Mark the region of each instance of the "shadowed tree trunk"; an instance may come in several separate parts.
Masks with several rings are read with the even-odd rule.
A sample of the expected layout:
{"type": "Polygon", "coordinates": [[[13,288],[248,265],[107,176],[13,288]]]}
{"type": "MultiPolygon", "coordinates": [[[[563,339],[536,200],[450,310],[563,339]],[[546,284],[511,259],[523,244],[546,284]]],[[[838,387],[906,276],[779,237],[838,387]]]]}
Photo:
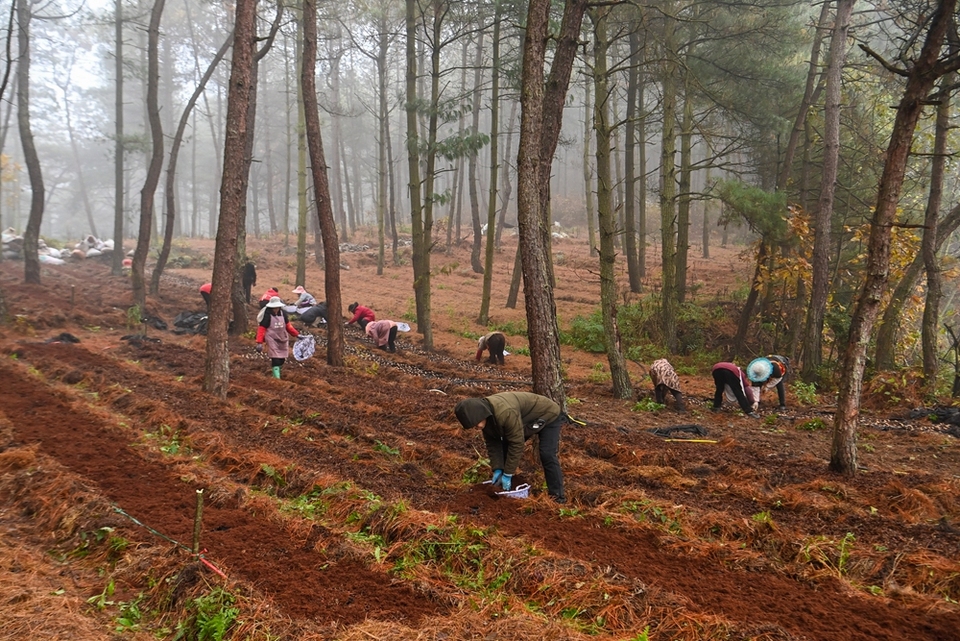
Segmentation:
{"type": "Polygon", "coordinates": [[[634,293],[641,293],[641,281],[638,263],[636,228],[636,184],[637,180],[635,162],[637,142],[636,138],[637,98],[641,59],[639,25],[637,21],[631,21],[631,31],[629,36],[630,56],[630,67],[628,73],[625,137],[625,201],[624,206],[625,224],[624,228],[625,238],[624,246],[627,260],[627,267],[630,289],[634,293]]]}
{"type": "Polygon", "coordinates": [[[34,141],[30,119],[30,68],[31,62],[30,39],[30,22],[32,18],[29,1],[21,0],[17,3],[19,61],[17,71],[17,116],[20,138],[31,189],[31,203],[28,221],[24,234],[23,252],[24,260],[24,279],[26,283],[40,284],[41,278],[38,252],[39,232],[44,210],[45,192],[40,163],[34,141]]]}
{"type": "Polygon", "coordinates": [[[159,29],[165,0],[155,0],[148,29],[148,40],[147,111],[151,134],[151,155],[144,186],[141,191],[140,216],[138,239],[132,262],[131,272],[133,289],[133,304],[139,307],[141,313],[145,313],[147,286],[145,275],[145,267],[150,245],[153,222],[154,200],[162,168],[164,149],[163,131],[160,118],[158,89],[159,81],[158,49],[159,29]]]}
{"type": "Polygon", "coordinates": [[[499,75],[500,53],[499,43],[502,6],[500,2],[496,2],[493,37],[492,68],[490,157],[491,163],[485,253],[481,306],[478,323],[485,326],[489,321],[489,312],[492,283],[496,228],[498,167],[499,159],[498,143],[499,129],[499,75]]]}
{"type": "Polygon", "coordinates": [[[600,281],[601,311],[608,362],[610,368],[613,396],[621,400],[632,397],[630,381],[622,352],[617,315],[617,286],[615,274],[616,250],[614,240],[617,233],[616,215],[613,206],[613,180],[611,174],[611,127],[608,114],[610,95],[607,61],[608,43],[606,25],[609,8],[601,8],[590,11],[590,16],[594,26],[594,128],[596,137],[597,201],[598,224],[600,239],[600,281]]]}
{"type": "Polygon", "coordinates": [[[316,9],[315,0],[305,0],[303,6],[304,38],[301,82],[303,89],[304,109],[306,130],[318,217],[324,252],[325,293],[327,305],[327,363],[332,366],[344,366],[343,356],[344,348],[342,307],[340,287],[339,247],[321,135],[315,80],[317,44],[316,9]]]}
{"type": "Polygon", "coordinates": [[[255,16],[256,0],[237,0],[234,33],[234,42],[228,98],[223,168],[220,195],[220,214],[216,240],[205,364],[204,390],[225,400],[229,386],[229,352],[228,331],[231,307],[231,292],[236,268],[238,219],[246,196],[244,178],[247,128],[253,124],[247,122],[248,108],[252,86],[252,71],[255,46],[255,16]]]}
{"type": "MultiPolygon", "coordinates": [[[[939,362],[937,346],[940,303],[942,296],[941,286],[942,282],[940,266],[937,260],[937,229],[942,197],[947,152],[947,139],[950,126],[951,92],[956,74],[946,74],[942,82],[940,103],[937,108],[935,138],[931,168],[929,196],[925,213],[921,252],[927,277],[925,302],[921,330],[921,339],[923,359],[924,386],[928,395],[935,395],[939,362]]],[[[953,52],[957,51],[956,46],[952,46],[953,52]]]]}
{"type": "MultiPolygon", "coordinates": [[[[675,214],[676,176],[675,152],[676,148],[676,84],[677,64],[674,58],[676,50],[675,30],[676,19],[668,12],[664,14],[665,23],[664,36],[666,54],[662,69],[662,81],[663,93],[662,106],[663,116],[660,181],[662,286],[661,295],[661,321],[665,347],[670,354],[677,353],[677,281],[676,236],[677,223],[675,214]]],[[[670,3],[671,10],[675,10],[675,5],[670,3]]]]}
{"type": "Polygon", "coordinates": [[[527,29],[522,54],[520,139],[518,149],[518,217],[520,251],[524,282],[525,302],[534,392],[545,395],[566,408],[566,401],[562,377],[558,327],[553,286],[550,235],[550,169],[559,137],[565,100],[586,4],[586,0],[567,0],[549,76],[544,84],[544,73],[550,4],[549,0],[530,0],[527,15],[527,29]]]}
{"type": "Polygon", "coordinates": [[[812,276],[811,299],[805,323],[804,351],[802,360],[801,377],[807,381],[816,380],[822,360],[822,335],[829,283],[830,236],[840,144],[841,74],[846,57],[846,43],[850,20],[855,0],[838,0],[835,23],[831,40],[826,78],[826,90],[824,110],[823,159],[820,195],[814,222],[814,246],[812,260],[812,276]]]}
{"type": "Polygon", "coordinates": [[[922,50],[905,72],[906,85],[897,109],[878,189],[878,194],[868,240],[865,279],[855,304],[848,338],[841,363],[837,409],[835,417],[829,469],[847,476],[854,476],[857,471],[856,437],[867,346],[889,276],[890,238],[915,129],[929,93],[937,79],[957,69],[960,62],[953,57],[943,64],[939,58],[942,45],[958,0],[942,0],[931,18],[922,50]]]}

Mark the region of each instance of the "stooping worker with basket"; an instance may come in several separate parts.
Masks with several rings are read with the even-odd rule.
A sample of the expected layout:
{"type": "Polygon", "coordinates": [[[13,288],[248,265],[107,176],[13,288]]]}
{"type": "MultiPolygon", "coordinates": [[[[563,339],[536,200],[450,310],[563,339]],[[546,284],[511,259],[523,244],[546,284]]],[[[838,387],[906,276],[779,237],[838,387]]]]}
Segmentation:
{"type": "Polygon", "coordinates": [[[455,415],[464,429],[479,428],[482,432],[493,473],[492,480],[493,485],[502,487],[504,491],[511,491],[513,477],[522,458],[526,440],[535,435],[539,436],[539,454],[549,495],[558,503],[566,503],[563,476],[559,461],[559,446],[562,426],[569,419],[557,403],[547,397],[528,392],[504,392],[481,398],[470,398],[462,400],[455,406],[455,415]]]}

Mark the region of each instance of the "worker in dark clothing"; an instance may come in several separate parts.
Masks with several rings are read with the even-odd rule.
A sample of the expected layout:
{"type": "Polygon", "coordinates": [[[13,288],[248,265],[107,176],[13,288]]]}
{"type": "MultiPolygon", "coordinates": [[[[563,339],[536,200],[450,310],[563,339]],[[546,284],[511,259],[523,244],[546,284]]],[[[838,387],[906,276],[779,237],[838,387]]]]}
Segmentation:
{"type": "Polygon", "coordinates": [[[483,352],[489,350],[489,363],[504,365],[504,354],[506,343],[506,339],[503,333],[498,331],[494,331],[481,337],[478,342],[478,348],[476,354],[476,361],[481,360],[483,352]]]}
{"type": "Polygon", "coordinates": [[[512,479],[522,458],[525,441],[534,435],[539,435],[539,454],[549,495],[558,503],[565,503],[563,476],[558,457],[562,424],[567,423],[567,418],[557,403],[547,397],[528,392],[504,392],[481,398],[470,398],[460,401],[455,408],[455,415],[464,428],[481,428],[493,472],[492,483],[508,492],[512,486],[512,479]]]}
{"type": "Polygon", "coordinates": [[[251,288],[257,283],[257,275],[254,263],[248,260],[245,264],[242,271],[242,284],[246,303],[249,304],[251,297],[251,288]]]}
{"type": "Polygon", "coordinates": [[[745,372],[732,362],[721,362],[714,365],[712,372],[716,388],[712,409],[715,411],[720,409],[724,398],[732,402],[737,402],[744,413],[753,418],[760,418],[755,412],[758,406],[759,390],[752,386],[745,372]]]}

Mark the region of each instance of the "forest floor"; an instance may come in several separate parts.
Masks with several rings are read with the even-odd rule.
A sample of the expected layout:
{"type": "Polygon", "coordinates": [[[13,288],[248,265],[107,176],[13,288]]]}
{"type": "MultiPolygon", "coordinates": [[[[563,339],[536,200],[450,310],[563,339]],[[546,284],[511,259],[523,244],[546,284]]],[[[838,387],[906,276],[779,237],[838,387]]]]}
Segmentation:
{"type": "MultiPolygon", "coordinates": [[[[832,398],[804,405],[791,393],[784,413],[767,391],[757,420],[728,406],[711,413],[711,364],[693,356],[677,360],[689,411],[635,411],[634,404],[652,393],[640,366],[629,363],[637,398],[617,401],[604,378],[605,356],[562,347],[571,414],[587,424],[565,426],[561,454],[569,503],[559,506],[548,499],[530,445],[516,481],[533,484],[531,499],[504,499],[487,492],[480,482],[489,476],[480,435],[460,428],[451,410],[460,398],[530,388],[530,358],[514,352],[502,368],[474,361],[482,276],[471,272],[468,248],[433,255],[434,352],[423,352],[416,332],[401,334],[395,355],[376,350],[353,325],[347,328],[347,366],[327,367],[322,344],[307,362],[288,361],[277,381],[249,335],[231,340],[231,390],[225,402],[202,392],[205,338],[148,328],[145,339],[128,340],[129,279],[111,276],[107,264],[93,260],[42,269],[43,286],[23,285],[23,263],[0,263],[0,285],[12,319],[0,332],[0,639],[145,639],[579,639],[939,640],[960,639],[960,440],[925,418],[907,419],[909,408],[867,403],[859,435],[860,472],[852,479],[828,473],[832,398]],[[664,439],[650,429],[693,424],[706,428],[706,437],[664,439]],[[197,492],[204,497],[199,557],[192,553],[197,492]],[[67,331],[81,342],[48,342],[67,331]]],[[[382,317],[408,321],[414,306],[409,261],[378,276],[373,251],[343,253],[342,299],[369,305],[382,317]]],[[[557,304],[562,326],[593,311],[600,295],[596,264],[582,239],[557,240],[557,304]]],[[[688,277],[703,296],[727,297],[745,282],[752,267],[735,249],[715,248],[710,259],[693,259],[688,277]]],[[[178,311],[203,309],[197,287],[210,277],[210,268],[169,269],[147,311],[171,324],[178,311]]],[[[248,241],[260,274],[256,294],[275,284],[292,299],[295,258],[280,238],[248,241]]],[[[503,309],[517,240],[505,238],[493,281],[492,324],[510,329],[524,326],[524,309],[503,309]]],[[[178,254],[213,260],[209,240],[178,246],[178,254]]],[[[323,299],[322,271],[310,263],[306,288],[323,299]]],[[[508,350],[524,351],[525,337],[508,331],[508,350]]]]}

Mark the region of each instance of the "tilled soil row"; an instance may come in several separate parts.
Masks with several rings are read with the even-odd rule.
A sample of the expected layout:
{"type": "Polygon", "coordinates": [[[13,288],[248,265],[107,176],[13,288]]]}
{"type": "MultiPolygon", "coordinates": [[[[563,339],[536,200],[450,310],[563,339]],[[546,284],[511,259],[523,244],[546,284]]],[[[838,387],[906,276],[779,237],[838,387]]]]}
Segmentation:
{"type": "MultiPolygon", "coordinates": [[[[239,576],[274,598],[288,616],[346,624],[377,618],[415,622],[426,616],[442,615],[444,607],[356,561],[346,558],[333,562],[309,546],[301,548],[277,523],[236,507],[209,505],[204,510],[204,545],[213,552],[209,554],[229,575],[239,576]]],[[[191,542],[195,488],[186,486],[173,470],[158,462],[144,459],[127,446],[124,431],[107,423],[78,404],[63,400],[41,382],[32,379],[5,362],[0,369],[9,383],[4,390],[4,413],[13,419],[16,437],[25,443],[39,443],[42,450],[76,473],[91,480],[106,497],[132,515],[178,541],[191,542]]]]}
{"type": "Polygon", "coordinates": [[[793,604],[804,589],[803,584],[764,576],[758,581],[756,577],[722,570],[709,561],[705,564],[665,553],[655,540],[644,541],[642,533],[631,531],[624,533],[598,529],[592,520],[565,520],[562,527],[557,526],[555,518],[535,512],[531,514],[519,512],[507,502],[484,502],[471,494],[458,510],[455,499],[449,503],[455,512],[484,524],[495,523],[506,533],[526,536],[559,553],[597,563],[609,563],[629,576],[660,584],[690,596],[691,601],[697,603],[698,588],[705,581],[713,581],[710,600],[700,604],[708,611],[721,613],[734,620],[756,621],[775,620],[775,612],[791,612],[790,620],[782,622],[783,628],[795,630],[799,634],[810,633],[815,638],[938,638],[929,636],[910,636],[909,630],[929,629],[926,616],[892,603],[885,603],[855,595],[844,595],[841,585],[819,585],[820,594],[809,593],[810,603],[818,603],[826,593],[835,592],[838,599],[843,596],[850,612],[863,611],[863,620],[857,624],[855,615],[842,621],[824,622],[824,613],[811,605],[809,617],[797,617],[795,608],[784,607],[787,602],[793,604]],[[892,618],[902,622],[911,620],[915,626],[895,624],[888,629],[896,631],[887,637],[881,626],[872,625],[885,606],[892,618]],[[744,599],[741,593],[743,584],[757,587],[749,599],[744,599]],[[715,588],[722,583],[731,583],[729,592],[715,588]],[[717,600],[716,594],[729,593],[729,601],[717,600]],[[822,634],[814,634],[811,630],[820,630],[822,634]],[[783,599],[785,604],[779,604],[776,599],[783,599]]]}

